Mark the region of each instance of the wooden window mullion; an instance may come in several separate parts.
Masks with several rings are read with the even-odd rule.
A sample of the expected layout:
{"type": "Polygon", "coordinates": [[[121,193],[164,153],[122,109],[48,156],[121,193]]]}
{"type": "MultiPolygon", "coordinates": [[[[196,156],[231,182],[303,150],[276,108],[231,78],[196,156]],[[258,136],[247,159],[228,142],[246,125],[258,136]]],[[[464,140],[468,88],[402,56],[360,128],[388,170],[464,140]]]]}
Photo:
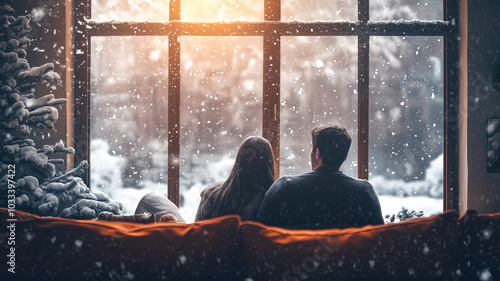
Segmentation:
{"type": "MultiPolygon", "coordinates": [[[[168,54],[169,58],[168,67],[168,168],[167,174],[168,182],[168,198],[179,207],[180,199],[179,183],[180,177],[180,92],[180,37],[178,32],[171,32],[168,37],[169,45],[168,54]]],[[[181,8],[180,4],[180,0],[170,0],[169,7],[169,21],[180,20],[180,12],[181,8]]]]}
{"type": "MultiPolygon", "coordinates": [[[[280,134],[280,65],[281,61],[280,52],[280,38],[279,34],[275,29],[274,35],[265,34],[263,42],[263,123],[262,134],[272,145],[275,163],[275,178],[279,178],[280,134]]],[[[264,0],[264,21],[280,22],[281,0],[264,0]]]]}
{"type": "Polygon", "coordinates": [[[271,143],[275,160],[275,177],[279,177],[280,133],[280,36],[264,36],[263,61],[263,73],[264,77],[263,84],[263,137],[265,138],[271,143]]]}
{"type": "MultiPolygon", "coordinates": [[[[73,2],[74,15],[73,20],[73,36],[74,44],[72,48],[74,64],[74,77],[78,78],[73,80],[73,93],[74,97],[73,101],[74,115],[74,149],[75,147],[74,163],[78,164],[84,160],[90,163],[90,121],[90,105],[89,101],[90,97],[90,43],[91,39],[88,35],[88,30],[85,25],[80,23],[85,22],[87,16],[90,16],[90,6],[86,5],[91,1],[82,0],[73,2]]],[[[90,172],[87,170],[82,176],[85,182],[90,186],[90,172]]]]}
{"type": "Polygon", "coordinates": [[[358,0],[358,19],[360,22],[360,31],[358,35],[358,149],[358,178],[368,180],[368,175],[369,139],[369,40],[367,24],[369,20],[369,0],[358,0]]]}
{"type": "Polygon", "coordinates": [[[459,72],[458,63],[459,59],[458,40],[458,0],[443,0],[444,20],[449,21],[449,28],[444,41],[444,83],[444,122],[443,126],[444,130],[444,168],[443,175],[444,179],[443,194],[444,199],[443,206],[444,210],[459,210],[459,150],[459,90],[459,72]]]}

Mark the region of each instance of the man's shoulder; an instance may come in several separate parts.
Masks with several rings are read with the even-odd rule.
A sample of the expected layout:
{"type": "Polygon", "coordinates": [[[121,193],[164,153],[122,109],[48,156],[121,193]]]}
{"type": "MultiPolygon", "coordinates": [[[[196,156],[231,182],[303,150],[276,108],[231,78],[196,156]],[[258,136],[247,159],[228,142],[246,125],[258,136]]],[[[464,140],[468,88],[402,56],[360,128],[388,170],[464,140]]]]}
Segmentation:
{"type": "Polygon", "coordinates": [[[361,196],[358,198],[363,198],[367,197],[372,198],[377,197],[374,189],[370,182],[364,179],[358,179],[350,177],[346,175],[345,175],[341,183],[339,183],[341,187],[342,186],[345,187],[345,191],[352,195],[361,196]]]}
{"type": "Polygon", "coordinates": [[[367,186],[371,186],[371,185],[368,181],[364,179],[360,179],[354,178],[344,174],[342,174],[344,179],[345,180],[350,182],[356,185],[367,187],[367,186]]]}
{"type": "Polygon", "coordinates": [[[359,194],[374,194],[374,189],[370,182],[364,179],[358,179],[346,176],[349,178],[345,181],[344,185],[349,186],[349,188],[352,192],[356,192],[359,194]]]}

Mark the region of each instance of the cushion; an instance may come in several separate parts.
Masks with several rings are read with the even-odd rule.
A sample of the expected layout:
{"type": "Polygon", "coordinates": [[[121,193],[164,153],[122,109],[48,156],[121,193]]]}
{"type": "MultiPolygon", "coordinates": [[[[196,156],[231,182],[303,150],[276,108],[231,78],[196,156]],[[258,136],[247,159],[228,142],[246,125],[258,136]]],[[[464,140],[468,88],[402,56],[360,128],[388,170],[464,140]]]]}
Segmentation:
{"type": "Polygon", "coordinates": [[[270,227],[254,222],[243,222],[241,229],[243,247],[241,260],[243,277],[253,280],[410,280],[418,279],[427,280],[441,280],[457,275],[458,265],[458,240],[459,236],[457,214],[452,211],[428,218],[414,219],[395,224],[342,229],[318,230],[288,230],[276,227],[270,227]]]}
{"type": "MultiPolygon", "coordinates": [[[[126,222],[88,221],[46,217],[40,217],[16,210],[15,235],[15,274],[7,272],[9,265],[2,261],[0,280],[23,280],[27,279],[40,280],[205,280],[224,280],[235,274],[238,262],[235,244],[240,220],[238,216],[227,216],[191,224],[171,223],[141,224],[126,222]]],[[[11,250],[7,242],[8,236],[0,236],[1,253],[6,253],[11,250]]],[[[0,207],[0,216],[3,221],[7,220],[7,210],[0,207]]]]}
{"type": "Polygon", "coordinates": [[[500,280],[500,213],[496,214],[484,214],[478,215],[476,211],[468,210],[460,219],[464,245],[467,251],[465,254],[465,263],[462,267],[469,276],[470,280],[500,280]]]}

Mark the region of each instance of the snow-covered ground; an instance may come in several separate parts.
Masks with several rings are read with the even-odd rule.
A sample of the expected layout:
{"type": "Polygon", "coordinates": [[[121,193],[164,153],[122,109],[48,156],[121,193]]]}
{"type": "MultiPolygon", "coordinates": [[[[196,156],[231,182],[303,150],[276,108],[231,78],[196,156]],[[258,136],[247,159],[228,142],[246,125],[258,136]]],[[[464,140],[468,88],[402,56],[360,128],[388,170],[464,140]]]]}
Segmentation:
{"type": "Polygon", "coordinates": [[[392,196],[382,195],[379,199],[381,206],[383,216],[388,215],[396,214],[404,207],[409,210],[422,211],[426,217],[441,213],[443,209],[443,203],[442,199],[438,198],[432,198],[423,196],[407,197],[392,196]]]}

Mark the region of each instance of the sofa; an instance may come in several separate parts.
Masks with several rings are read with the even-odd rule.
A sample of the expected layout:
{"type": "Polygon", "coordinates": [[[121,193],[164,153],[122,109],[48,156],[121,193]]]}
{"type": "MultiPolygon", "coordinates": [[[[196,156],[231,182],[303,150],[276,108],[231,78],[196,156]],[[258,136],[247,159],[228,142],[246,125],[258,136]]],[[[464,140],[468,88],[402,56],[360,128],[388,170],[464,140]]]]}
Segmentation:
{"type": "Polygon", "coordinates": [[[414,219],[399,223],[357,228],[318,230],[289,230],[249,221],[241,221],[238,216],[228,216],[187,224],[167,222],[146,224],[95,220],[87,221],[38,216],[16,210],[13,217],[6,208],[0,208],[0,217],[8,226],[2,230],[0,240],[2,258],[0,280],[246,280],[486,280],[500,280],[500,214],[480,215],[470,210],[460,217],[455,212],[448,212],[430,217],[414,219]]]}

